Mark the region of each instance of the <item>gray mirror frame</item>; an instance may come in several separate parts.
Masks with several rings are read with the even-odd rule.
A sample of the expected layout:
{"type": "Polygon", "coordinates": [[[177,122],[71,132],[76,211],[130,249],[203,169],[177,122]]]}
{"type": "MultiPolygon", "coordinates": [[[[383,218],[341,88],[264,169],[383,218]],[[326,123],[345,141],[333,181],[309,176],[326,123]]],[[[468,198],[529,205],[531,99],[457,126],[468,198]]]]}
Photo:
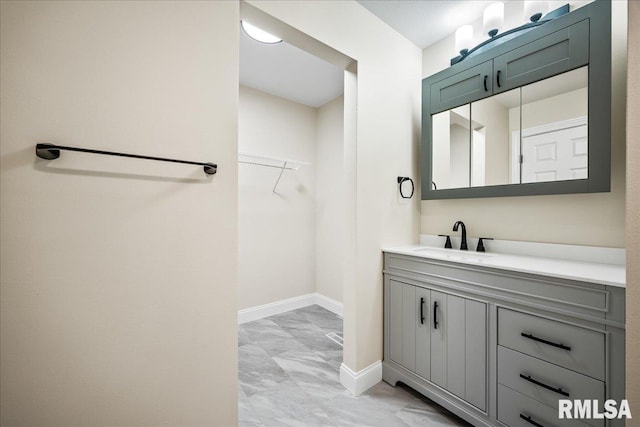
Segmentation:
{"type": "Polygon", "coordinates": [[[611,161],[611,0],[596,0],[596,1],[483,53],[426,78],[422,82],[422,125],[421,182],[422,200],[476,198],[606,192],[610,191],[611,161]],[[589,102],[588,106],[589,136],[588,160],[589,178],[580,180],[517,184],[434,190],[432,186],[432,170],[431,165],[432,141],[431,115],[440,111],[431,112],[431,84],[489,61],[498,56],[587,19],[589,24],[588,50],[589,54],[589,102]]]}

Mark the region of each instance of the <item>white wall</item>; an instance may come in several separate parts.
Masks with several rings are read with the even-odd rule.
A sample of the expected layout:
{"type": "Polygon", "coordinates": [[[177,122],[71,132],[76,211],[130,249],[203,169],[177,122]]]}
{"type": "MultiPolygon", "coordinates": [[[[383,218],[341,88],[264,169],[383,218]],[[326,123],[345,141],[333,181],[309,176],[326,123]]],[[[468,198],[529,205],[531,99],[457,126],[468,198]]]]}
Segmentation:
{"type": "Polygon", "coordinates": [[[236,424],[237,343],[237,207],[238,4],[234,2],[1,2],[1,134],[1,261],[0,424],[10,426],[96,426],[171,425],[192,426],[236,424]],[[208,179],[200,167],[64,152],[61,158],[50,162],[34,158],[34,144],[43,142],[219,163],[219,173],[208,179]]]}
{"type": "MultiPolygon", "coordinates": [[[[588,115],[588,89],[584,88],[562,94],[523,105],[523,117],[522,128],[527,129],[533,127],[588,115]]],[[[519,115],[518,109],[514,109],[517,114],[519,115]]]]}
{"type": "Polygon", "coordinates": [[[471,115],[474,126],[479,125],[484,126],[485,138],[485,181],[487,185],[499,185],[509,183],[509,110],[495,97],[484,99],[472,104],[471,109],[471,115]]]}
{"type": "MultiPolygon", "coordinates": [[[[438,234],[449,232],[455,220],[464,220],[471,236],[488,236],[500,239],[617,247],[625,247],[624,211],[625,183],[625,94],[626,68],[626,2],[616,0],[613,4],[612,107],[612,161],[611,192],[604,193],[497,198],[423,201],[421,207],[421,233],[438,234]]],[[[449,66],[449,60],[454,54],[454,35],[452,34],[423,50],[423,78],[449,66]]],[[[505,14],[506,28],[511,28],[520,22],[522,15],[522,1],[505,2],[505,14]]],[[[589,2],[571,2],[572,7],[577,7],[589,2]]],[[[482,24],[475,22],[476,34],[482,24]]]]}
{"type": "Polygon", "coordinates": [[[342,267],[343,261],[340,237],[344,231],[343,166],[343,96],[339,97],[318,108],[313,108],[245,86],[240,87],[239,132],[239,151],[305,161],[312,164],[295,171],[285,171],[274,195],[272,190],[280,171],[272,168],[243,164],[239,164],[239,309],[245,309],[316,292],[342,303],[343,286],[342,267]]]}
{"type": "MultiPolygon", "coordinates": [[[[634,419],[638,418],[637,412],[640,407],[640,367],[638,363],[640,356],[640,310],[637,305],[640,298],[640,247],[640,58],[637,54],[640,50],[640,2],[630,1],[629,6],[628,26],[629,36],[628,92],[627,101],[627,192],[626,196],[627,246],[626,333],[626,396],[634,413],[634,419]]],[[[627,425],[637,425],[637,421],[633,424],[627,420],[627,425]]]]}
{"type": "Polygon", "coordinates": [[[449,129],[450,157],[450,163],[449,167],[450,175],[450,184],[451,188],[467,187],[470,182],[470,134],[469,129],[456,124],[452,124],[449,129]]]}
{"type": "MultiPolygon", "coordinates": [[[[417,197],[408,202],[399,198],[397,186],[397,176],[411,176],[418,183],[418,150],[420,114],[420,50],[355,1],[330,2],[314,0],[301,2],[249,0],[251,5],[352,58],[357,61],[357,110],[355,123],[345,122],[345,159],[353,159],[353,165],[345,163],[346,212],[349,216],[344,240],[345,254],[344,311],[345,333],[344,364],[356,372],[382,359],[382,247],[417,242],[419,231],[419,205],[417,197]],[[356,146],[350,146],[353,126],[355,126],[356,146]]],[[[345,105],[352,106],[346,95],[356,90],[345,83],[345,105]]]]}
{"type": "Polygon", "coordinates": [[[343,302],[343,253],[344,249],[341,238],[344,234],[345,223],[343,158],[344,154],[344,97],[340,96],[317,109],[316,140],[316,268],[315,284],[317,292],[339,302],[343,302]]]}
{"type": "Polygon", "coordinates": [[[436,183],[437,188],[444,189],[453,187],[451,180],[451,142],[450,138],[451,130],[451,116],[456,113],[453,111],[446,111],[434,115],[432,119],[432,131],[434,136],[440,143],[433,145],[432,150],[433,167],[432,174],[432,182],[436,183]]]}
{"type": "Polygon", "coordinates": [[[239,131],[239,151],[308,162],[312,164],[295,171],[284,171],[275,193],[271,192],[280,173],[280,169],[244,164],[239,164],[239,277],[238,292],[240,310],[315,292],[316,288],[316,145],[316,109],[244,86],[240,86],[239,131]]]}

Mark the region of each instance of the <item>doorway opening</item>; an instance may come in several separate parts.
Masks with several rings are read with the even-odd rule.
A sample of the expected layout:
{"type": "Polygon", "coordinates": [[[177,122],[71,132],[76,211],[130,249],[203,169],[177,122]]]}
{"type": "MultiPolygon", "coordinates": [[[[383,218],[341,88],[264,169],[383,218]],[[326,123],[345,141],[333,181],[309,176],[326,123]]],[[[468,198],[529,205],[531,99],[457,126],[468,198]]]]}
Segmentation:
{"type": "MultiPolygon", "coordinates": [[[[240,67],[238,153],[238,249],[239,267],[238,288],[239,328],[238,342],[239,380],[239,418],[246,420],[262,416],[251,409],[250,401],[271,401],[270,410],[279,411],[286,401],[295,401],[324,393],[345,393],[339,378],[343,355],[343,261],[347,231],[348,175],[344,166],[356,161],[345,150],[345,126],[348,132],[354,128],[344,120],[355,120],[355,91],[348,92],[345,103],[345,86],[355,88],[355,72],[353,60],[289,27],[281,42],[261,43],[252,39],[240,28],[240,67]],[[353,64],[349,70],[300,48],[300,44],[313,47],[314,54],[326,50],[340,64],[353,64]],[[301,44],[297,37],[305,38],[301,44]]],[[[244,3],[241,16],[258,27],[261,19],[251,22],[258,12],[244,3]]]]}

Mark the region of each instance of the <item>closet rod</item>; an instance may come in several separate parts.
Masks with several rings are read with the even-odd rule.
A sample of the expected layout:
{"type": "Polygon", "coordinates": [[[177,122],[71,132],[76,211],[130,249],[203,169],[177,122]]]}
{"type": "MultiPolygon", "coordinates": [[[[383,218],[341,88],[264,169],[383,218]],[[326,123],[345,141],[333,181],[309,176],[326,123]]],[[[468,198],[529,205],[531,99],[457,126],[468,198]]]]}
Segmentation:
{"type": "Polygon", "coordinates": [[[94,154],[115,156],[160,161],[203,166],[205,174],[214,175],[217,171],[217,164],[206,162],[199,162],[165,158],[114,152],[82,148],[63,146],[46,143],[38,143],[36,146],[36,155],[40,158],[48,160],[52,160],[60,157],[60,151],[63,150],[81,152],[94,154]]]}

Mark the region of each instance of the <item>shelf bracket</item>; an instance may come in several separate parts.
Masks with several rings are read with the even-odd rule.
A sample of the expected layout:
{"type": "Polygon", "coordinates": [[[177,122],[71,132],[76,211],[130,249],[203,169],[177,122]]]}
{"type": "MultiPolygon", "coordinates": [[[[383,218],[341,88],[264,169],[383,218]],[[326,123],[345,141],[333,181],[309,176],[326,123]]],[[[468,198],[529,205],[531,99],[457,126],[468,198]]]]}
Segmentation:
{"type": "Polygon", "coordinates": [[[276,181],[272,191],[275,194],[277,194],[276,189],[282,176],[284,172],[287,167],[287,161],[285,161],[282,167],[279,175],[276,181]]]}

